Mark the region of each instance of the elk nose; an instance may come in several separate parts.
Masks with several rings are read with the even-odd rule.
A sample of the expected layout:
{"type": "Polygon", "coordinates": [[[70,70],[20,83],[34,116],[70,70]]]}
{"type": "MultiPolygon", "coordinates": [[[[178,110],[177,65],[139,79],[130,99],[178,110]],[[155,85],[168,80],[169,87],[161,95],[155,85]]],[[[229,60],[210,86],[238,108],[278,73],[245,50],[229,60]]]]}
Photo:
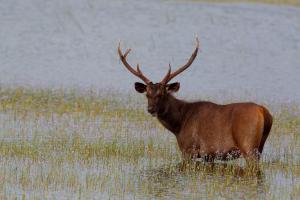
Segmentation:
{"type": "Polygon", "coordinates": [[[151,114],[152,114],[156,111],[155,110],[153,106],[149,106],[148,108],[148,112],[151,114]]]}

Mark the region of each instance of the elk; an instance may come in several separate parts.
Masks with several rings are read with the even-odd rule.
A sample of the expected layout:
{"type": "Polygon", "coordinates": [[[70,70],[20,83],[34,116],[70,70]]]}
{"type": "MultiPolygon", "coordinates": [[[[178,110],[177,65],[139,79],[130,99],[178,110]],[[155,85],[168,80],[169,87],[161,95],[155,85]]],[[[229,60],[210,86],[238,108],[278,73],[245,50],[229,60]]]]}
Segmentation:
{"type": "Polygon", "coordinates": [[[196,159],[200,158],[208,162],[214,161],[215,159],[224,160],[236,159],[242,156],[245,158],[247,163],[254,160],[257,163],[263,150],[263,148],[272,126],[272,117],[268,110],[264,107],[251,102],[245,102],[222,105],[207,101],[187,102],[176,98],[172,95],[180,89],[180,82],[168,83],[175,77],[188,68],[193,62],[197,55],[199,47],[199,41],[196,37],[196,48],[189,59],[186,64],[180,67],[176,71],[172,72],[170,63],[169,68],[167,73],[161,81],[157,83],[153,83],[142,73],[138,63],[136,70],[128,63],[126,59],[131,49],[127,49],[123,55],[119,42],[118,53],[121,61],[126,68],[133,74],[141,79],[145,83],[135,82],[135,90],[139,93],[145,93],[148,101],[148,111],[151,115],[156,117],[162,125],[176,136],[179,148],[183,154],[183,158],[196,159]]]}

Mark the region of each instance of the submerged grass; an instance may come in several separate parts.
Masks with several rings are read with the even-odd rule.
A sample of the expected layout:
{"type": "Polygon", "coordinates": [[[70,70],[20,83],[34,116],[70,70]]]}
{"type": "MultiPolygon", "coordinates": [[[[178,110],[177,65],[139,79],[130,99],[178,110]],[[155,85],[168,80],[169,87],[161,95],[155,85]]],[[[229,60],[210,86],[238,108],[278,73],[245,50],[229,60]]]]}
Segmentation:
{"type": "Polygon", "coordinates": [[[174,136],[164,129],[156,120],[144,113],[145,100],[128,95],[113,93],[104,93],[92,91],[29,89],[25,88],[0,88],[0,199],[67,199],[118,198],[122,199],[179,198],[197,199],[202,198],[291,199],[300,196],[300,110],[298,105],[287,105],[275,104],[269,105],[274,116],[274,126],[265,147],[262,159],[260,163],[261,172],[258,174],[245,170],[243,159],[226,163],[205,164],[201,163],[181,164],[181,157],[174,136]]]}

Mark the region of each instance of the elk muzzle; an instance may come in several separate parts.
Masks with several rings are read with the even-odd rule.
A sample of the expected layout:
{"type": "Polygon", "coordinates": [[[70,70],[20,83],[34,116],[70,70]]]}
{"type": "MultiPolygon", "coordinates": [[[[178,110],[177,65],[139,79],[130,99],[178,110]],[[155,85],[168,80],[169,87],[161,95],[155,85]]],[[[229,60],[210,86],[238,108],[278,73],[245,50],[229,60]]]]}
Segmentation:
{"type": "Polygon", "coordinates": [[[157,115],[156,114],[156,108],[153,106],[148,106],[148,112],[153,116],[157,115]]]}

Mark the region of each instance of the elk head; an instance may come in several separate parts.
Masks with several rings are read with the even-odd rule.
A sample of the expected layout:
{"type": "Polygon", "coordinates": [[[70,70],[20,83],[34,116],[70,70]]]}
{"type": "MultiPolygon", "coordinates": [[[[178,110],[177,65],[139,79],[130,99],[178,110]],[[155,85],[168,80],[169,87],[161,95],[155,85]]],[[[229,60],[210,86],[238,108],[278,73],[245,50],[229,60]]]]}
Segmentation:
{"type": "Polygon", "coordinates": [[[141,79],[145,83],[135,82],[135,90],[140,93],[145,93],[148,100],[148,111],[151,115],[155,116],[156,115],[164,112],[169,94],[178,91],[180,87],[180,83],[178,82],[173,83],[169,84],[170,80],[188,68],[192,63],[197,55],[199,47],[199,41],[196,36],[196,48],[189,59],[187,63],[174,72],[171,72],[171,66],[169,63],[169,69],[163,80],[157,83],[154,83],[151,81],[141,72],[139,64],[137,64],[136,70],[128,64],[126,58],[129,53],[132,49],[127,49],[124,54],[122,53],[119,42],[118,51],[120,59],[126,68],[133,74],[141,79]]]}

